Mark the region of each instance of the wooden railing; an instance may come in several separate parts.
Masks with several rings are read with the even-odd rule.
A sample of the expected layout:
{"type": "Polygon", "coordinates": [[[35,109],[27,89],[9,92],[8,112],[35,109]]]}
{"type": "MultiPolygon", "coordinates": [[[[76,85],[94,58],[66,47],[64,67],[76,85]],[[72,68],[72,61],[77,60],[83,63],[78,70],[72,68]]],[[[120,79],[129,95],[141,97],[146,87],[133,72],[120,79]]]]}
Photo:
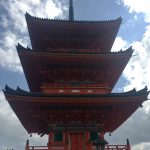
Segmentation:
{"type": "MultiPolygon", "coordinates": [[[[65,150],[66,149],[65,144],[66,143],[59,145],[51,145],[50,147],[46,146],[29,146],[29,141],[28,139],[26,145],[25,150],[65,150]]],[[[129,141],[127,138],[127,144],[125,145],[105,145],[105,150],[131,150],[129,141]]],[[[97,147],[93,146],[89,149],[87,150],[96,150],[96,148],[97,147]]],[[[82,150],[82,148],[80,149],[82,150]]]]}
{"type": "Polygon", "coordinates": [[[29,150],[48,150],[48,147],[46,146],[29,146],[29,150]]]}
{"type": "Polygon", "coordinates": [[[105,148],[105,150],[130,150],[128,146],[126,145],[106,145],[105,148]]]}
{"type": "MultiPolygon", "coordinates": [[[[130,150],[130,147],[127,145],[106,145],[105,148],[105,150],[130,150]]],[[[48,150],[48,147],[46,146],[29,146],[29,150],[48,150]]],[[[52,145],[51,150],[63,150],[66,148],[63,146],[53,146],[52,145]]],[[[96,150],[96,147],[93,147],[92,150],[96,150]]]]}
{"type": "MultiPolygon", "coordinates": [[[[29,146],[29,150],[48,150],[48,147],[46,146],[29,146]]],[[[64,150],[64,146],[51,146],[51,150],[64,150]]]]}

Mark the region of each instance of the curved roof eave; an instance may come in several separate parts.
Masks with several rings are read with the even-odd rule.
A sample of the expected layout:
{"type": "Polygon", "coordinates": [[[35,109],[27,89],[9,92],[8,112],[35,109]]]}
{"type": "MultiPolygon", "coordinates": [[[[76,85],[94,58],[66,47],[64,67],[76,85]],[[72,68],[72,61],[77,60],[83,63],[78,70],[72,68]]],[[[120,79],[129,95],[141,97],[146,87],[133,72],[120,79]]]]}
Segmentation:
{"type": "Polygon", "coordinates": [[[149,96],[148,95],[150,92],[150,90],[149,92],[147,86],[144,88],[138,91],[137,91],[134,89],[130,91],[122,93],[116,93],[100,94],[52,94],[36,92],[30,92],[20,89],[22,88],[17,87],[17,89],[15,90],[6,85],[5,90],[3,90],[4,94],[6,95],[15,96],[32,97],[55,97],[59,98],[64,97],[71,98],[76,97],[74,98],[90,97],[88,98],[92,97],[91,98],[95,97],[96,99],[96,97],[99,98],[97,97],[104,98],[109,98],[113,97],[111,98],[118,97],[128,97],[141,96],[145,95],[149,96]]]}
{"type": "Polygon", "coordinates": [[[118,19],[108,20],[98,20],[100,21],[90,20],[91,21],[87,20],[69,20],[55,19],[51,19],[45,18],[35,17],[31,15],[30,15],[27,11],[25,15],[26,19],[26,20],[35,21],[41,21],[56,22],[62,22],[77,23],[107,23],[116,22],[120,22],[121,23],[122,22],[122,18],[120,17],[116,18],[118,19]]]}
{"type": "Polygon", "coordinates": [[[93,54],[97,54],[95,55],[99,54],[103,55],[101,54],[108,54],[106,55],[113,54],[132,54],[134,50],[132,47],[132,46],[123,51],[122,52],[122,48],[120,51],[111,52],[103,53],[104,52],[98,53],[93,53],[95,52],[91,53],[92,52],[88,53],[76,52],[67,52],[69,53],[63,52],[53,52],[41,51],[43,50],[40,51],[34,50],[28,47],[26,48],[22,45],[19,43],[18,44],[16,47],[16,48],[18,52],[18,53],[22,53],[31,54],[29,53],[34,54],[35,53],[37,57],[38,53],[39,55],[42,54],[40,55],[44,54],[42,55],[47,54],[45,55],[50,54],[52,54],[57,53],[57,54],[61,53],[70,54],[91,54],[89,55],[93,54]]]}

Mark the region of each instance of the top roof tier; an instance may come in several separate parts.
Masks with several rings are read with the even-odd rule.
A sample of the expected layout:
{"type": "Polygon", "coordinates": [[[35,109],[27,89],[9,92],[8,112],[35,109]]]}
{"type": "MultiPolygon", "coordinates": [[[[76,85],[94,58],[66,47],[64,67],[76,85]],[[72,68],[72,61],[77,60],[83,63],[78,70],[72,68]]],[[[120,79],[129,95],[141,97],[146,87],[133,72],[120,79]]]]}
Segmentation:
{"type": "Polygon", "coordinates": [[[106,53],[110,51],[114,42],[122,20],[120,16],[118,19],[106,21],[88,21],[66,20],[55,20],[39,18],[31,16],[30,14],[26,13],[26,20],[28,28],[31,41],[32,47],[34,51],[58,52],[58,48],[60,52],[67,50],[65,51],[72,51],[90,51],[100,53],[106,53]]]}

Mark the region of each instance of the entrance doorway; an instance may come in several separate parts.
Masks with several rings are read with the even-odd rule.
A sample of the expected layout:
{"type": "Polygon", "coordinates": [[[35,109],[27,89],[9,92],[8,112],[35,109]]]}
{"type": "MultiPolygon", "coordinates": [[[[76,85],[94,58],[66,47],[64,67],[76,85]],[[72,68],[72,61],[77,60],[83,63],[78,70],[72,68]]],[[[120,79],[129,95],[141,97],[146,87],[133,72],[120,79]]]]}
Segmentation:
{"type": "Polygon", "coordinates": [[[77,132],[73,133],[70,133],[70,142],[69,140],[70,143],[69,144],[70,150],[84,150],[85,148],[85,142],[84,133],[80,132],[81,133],[75,133],[77,132]]]}

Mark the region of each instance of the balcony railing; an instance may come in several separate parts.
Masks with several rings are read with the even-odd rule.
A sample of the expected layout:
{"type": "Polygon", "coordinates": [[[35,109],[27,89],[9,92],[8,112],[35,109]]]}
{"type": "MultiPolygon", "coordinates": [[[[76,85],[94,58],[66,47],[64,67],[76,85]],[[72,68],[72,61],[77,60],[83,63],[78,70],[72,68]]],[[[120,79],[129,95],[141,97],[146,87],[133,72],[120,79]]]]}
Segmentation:
{"type": "MultiPolygon", "coordinates": [[[[54,143],[57,145],[50,145],[49,147],[47,146],[29,146],[29,141],[28,139],[26,145],[25,150],[66,150],[66,147],[67,146],[67,150],[71,150],[70,145],[68,148],[68,145],[64,145],[66,144],[64,143],[58,144],[54,143]]],[[[127,144],[125,145],[105,145],[105,150],[131,150],[129,141],[127,138],[127,144]]],[[[87,150],[97,150],[96,146],[90,146],[90,149],[88,146],[87,150]]],[[[82,147],[81,150],[83,150],[82,147]]],[[[101,150],[101,149],[102,148],[98,149],[101,150]]]]}
{"type": "MultiPolygon", "coordinates": [[[[105,148],[105,150],[130,150],[130,149],[128,145],[106,145],[105,148]]],[[[29,146],[29,149],[27,150],[48,150],[48,147],[46,146],[29,146]]],[[[65,150],[65,147],[63,146],[51,146],[51,150],[65,150]]],[[[92,150],[96,150],[96,147],[92,147],[92,150]]]]}
{"type": "Polygon", "coordinates": [[[29,150],[48,150],[48,147],[46,146],[29,146],[29,150]]]}
{"type": "Polygon", "coordinates": [[[130,150],[129,146],[127,145],[106,145],[105,148],[105,150],[130,150]]]}

